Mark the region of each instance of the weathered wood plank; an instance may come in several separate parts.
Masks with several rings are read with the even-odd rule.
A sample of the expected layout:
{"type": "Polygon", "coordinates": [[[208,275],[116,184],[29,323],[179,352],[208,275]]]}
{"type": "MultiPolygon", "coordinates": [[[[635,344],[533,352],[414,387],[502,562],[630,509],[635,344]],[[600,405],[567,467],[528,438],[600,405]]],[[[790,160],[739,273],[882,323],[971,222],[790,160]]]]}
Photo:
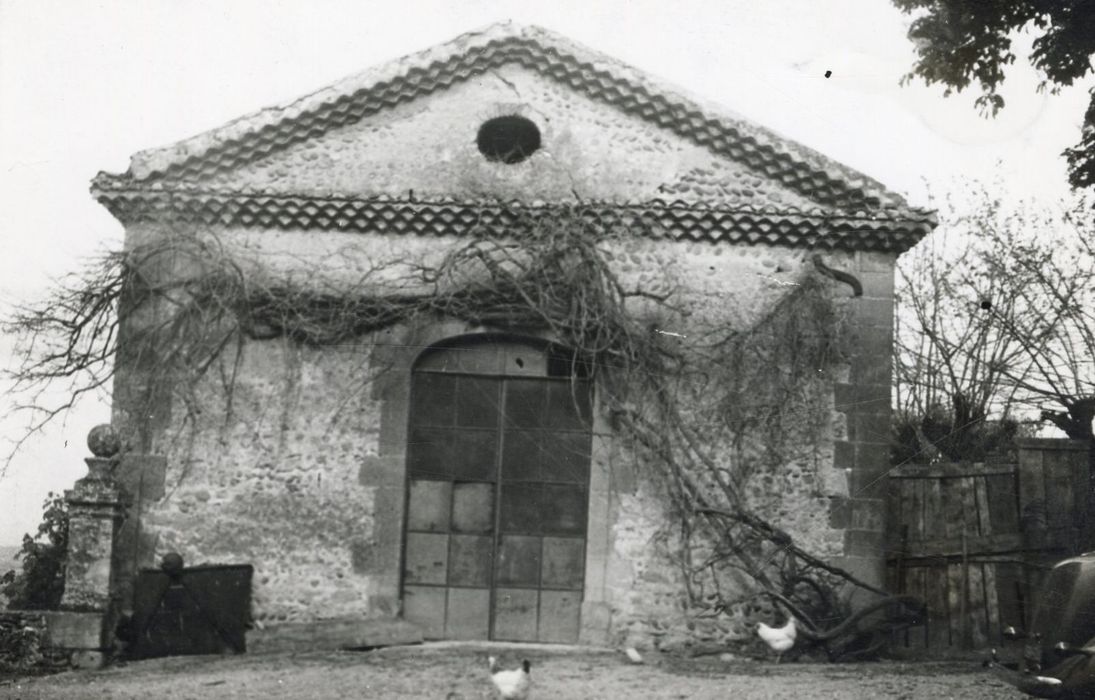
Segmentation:
{"type": "Polygon", "coordinates": [[[996,573],[998,565],[993,563],[984,563],[982,567],[982,594],[984,598],[986,617],[986,627],[987,643],[994,644],[1001,640],[1000,603],[997,593],[996,573]]]}
{"type": "Polygon", "coordinates": [[[885,585],[887,591],[895,592],[900,594],[904,592],[904,574],[903,559],[899,553],[895,553],[892,561],[887,562],[885,574],[885,585]]]}
{"type": "MultiPolygon", "coordinates": [[[[909,572],[907,580],[907,592],[926,602],[925,579],[926,568],[922,567],[905,569],[909,572]]],[[[928,642],[928,623],[907,629],[906,638],[906,644],[909,648],[921,650],[927,648],[928,642]]]]}
{"type": "Polygon", "coordinates": [[[1081,539],[1085,539],[1091,515],[1088,511],[1090,483],[1091,477],[1087,452],[1073,452],[1068,454],[1067,462],[1073,489],[1074,503],[1073,501],[1074,515],[1073,522],[1080,534],[1081,539]]]}
{"type": "Polygon", "coordinates": [[[1036,606],[1036,596],[1041,589],[1044,576],[1041,570],[1028,567],[1023,567],[1021,571],[1022,576],[1019,592],[1025,619],[1024,624],[1026,629],[1031,629],[1036,606]]]}
{"type": "Polygon", "coordinates": [[[979,522],[976,499],[976,477],[967,477],[956,481],[960,484],[961,512],[956,519],[956,524],[961,522],[962,554],[961,606],[962,626],[962,646],[977,648],[985,626],[984,597],[980,590],[982,580],[980,564],[970,562],[968,545],[971,539],[979,536],[979,522]]]}
{"type": "Polygon", "coordinates": [[[890,512],[897,516],[888,526],[887,546],[892,550],[898,550],[908,541],[916,537],[914,530],[916,525],[915,496],[915,482],[907,481],[902,482],[890,481],[888,491],[890,498],[890,512]]]}
{"type": "Polygon", "coordinates": [[[890,550],[896,549],[901,542],[904,523],[907,522],[905,512],[906,505],[903,496],[903,485],[899,482],[887,480],[887,486],[884,497],[886,502],[887,512],[895,515],[894,520],[886,525],[886,547],[890,550]]]}
{"type": "Polygon", "coordinates": [[[968,541],[965,531],[965,515],[963,507],[963,494],[966,478],[941,479],[941,485],[943,492],[944,514],[948,535],[959,540],[959,558],[955,563],[948,563],[948,613],[950,621],[950,639],[952,647],[965,648],[967,644],[969,618],[968,614],[966,577],[967,571],[964,565],[968,558],[968,541]]]}
{"type": "MultiPolygon", "coordinates": [[[[900,594],[907,595],[911,595],[911,591],[912,579],[914,574],[913,570],[905,568],[900,571],[900,578],[897,583],[886,590],[900,594]]],[[[906,629],[892,633],[890,642],[893,646],[906,648],[909,647],[909,635],[906,629]]],[[[897,571],[888,567],[888,573],[897,571]]]]}
{"type": "Polygon", "coordinates": [[[926,528],[925,507],[927,483],[923,480],[911,482],[913,487],[909,490],[913,499],[912,508],[913,518],[910,522],[916,525],[911,527],[910,542],[914,541],[919,542],[927,538],[926,528]]]}
{"type": "Polygon", "coordinates": [[[1041,453],[1032,451],[1024,451],[1019,462],[1018,475],[1019,503],[1019,512],[1024,513],[1031,504],[1039,504],[1044,506],[1046,497],[1042,458],[1041,453]]]}
{"type": "MultiPolygon", "coordinates": [[[[928,567],[919,567],[919,587],[922,599],[928,607],[932,598],[931,583],[936,580],[935,575],[938,572],[928,567]]],[[[930,624],[925,624],[920,635],[920,639],[921,647],[925,649],[929,648],[931,643],[930,624]]],[[[928,618],[928,622],[930,623],[931,612],[929,607],[928,618]]]]}
{"type": "Polygon", "coordinates": [[[1000,643],[1002,629],[1009,625],[1028,627],[1041,573],[1022,565],[1056,559],[1079,546],[1080,536],[1089,526],[1088,466],[1085,451],[1038,442],[1021,448],[1018,463],[905,465],[891,472],[891,509],[895,530],[890,535],[891,589],[923,598],[929,610],[927,625],[913,629],[895,641],[913,649],[926,645],[937,652],[971,643],[976,649],[1000,643]],[[899,552],[904,541],[908,549],[899,552]]]}
{"type": "Polygon", "coordinates": [[[932,649],[942,650],[950,647],[950,638],[948,600],[948,571],[946,566],[935,566],[925,569],[925,578],[926,602],[928,606],[929,614],[928,647],[932,649]]]}
{"type": "Polygon", "coordinates": [[[1017,490],[1018,475],[1014,474],[989,476],[985,478],[986,493],[988,504],[991,533],[1019,533],[1019,510],[1017,490]]]}
{"type": "Polygon", "coordinates": [[[1021,604],[1019,592],[1023,583],[1021,577],[1021,569],[1019,563],[999,563],[994,565],[994,573],[996,593],[998,604],[998,619],[1000,627],[1012,626],[1023,628],[1025,624],[1024,614],[1021,604]]]}
{"type": "Polygon", "coordinates": [[[968,568],[968,614],[970,618],[970,641],[973,649],[982,649],[987,647],[990,633],[989,626],[989,615],[986,608],[987,604],[984,585],[985,579],[983,564],[970,564],[968,568]]]}
{"type": "Polygon", "coordinates": [[[905,464],[893,467],[888,474],[890,479],[924,479],[957,478],[975,476],[986,476],[1008,474],[1015,473],[1016,466],[1010,463],[998,464],[970,463],[941,463],[932,465],[916,464],[905,464]]]}
{"type": "Polygon", "coordinates": [[[943,537],[959,537],[962,531],[961,524],[961,479],[940,479],[935,482],[939,485],[940,498],[937,522],[936,538],[943,537]]]}
{"type": "Polygon", "coordinates": [[[981,536],[976,496],[976,477],[967,477],[956,481],[959,487],[958,494],[960,501],[960,511],[956,516],[955,525],[961,527],[967,538],[981,536]]]}
{"type": "Polygon", "coordinates": [[[1074,497],[1071,482],[1071,466],[1067,459],[1061,459],[1068,455],[1052,452],[1043,454],[1043,477],[1045,481],[1047,521],[1048,529],[1071,529],[1074,525],[1074,497]]]}
{"type": "Polygon", "coordinates": [[[944,579],[946,583],[946,600],[949,628],[949,643],[951,647],[963,647],[963,640],[964,624],[968,618],[964,618],[960,613],[962,608],[963,574],[963,565],[959,562],[950,564],[944,569],[944,579]]]}
{"type": "MultiPolygon", "coordinates": [[[[1015,533],[1001,534],[971,537],[967,538],[967,550],[968,556],[977,558],[994,555],[1024,552],[1024,544],[1021,536],[1015,533]]],[[[961,536],[926,540],[910,545],[909,551],[903,555],[908,559],[961,557],[962,545],[961,536]]],[[[955,527],[960,528],[962,523],[958,522],[955,527]]],[[[896,556],[890,556],[890,560],[896,559],[896,556]]]]}
{"type": "Polygon", "coordinates": [[[941,479],[924,480],[924,500],[923,504],[924,522],[924,540],[929,541],[946,536],[946,521],[943,503],[941,479]]]}
{"type": "Polygon", "coordinates": [[[972,492],[976,515],[976,536],[987,536],[993,533],[990,510],[987,492],[988,477],[977,477],[971,479],[973,486],[972,492]]]}

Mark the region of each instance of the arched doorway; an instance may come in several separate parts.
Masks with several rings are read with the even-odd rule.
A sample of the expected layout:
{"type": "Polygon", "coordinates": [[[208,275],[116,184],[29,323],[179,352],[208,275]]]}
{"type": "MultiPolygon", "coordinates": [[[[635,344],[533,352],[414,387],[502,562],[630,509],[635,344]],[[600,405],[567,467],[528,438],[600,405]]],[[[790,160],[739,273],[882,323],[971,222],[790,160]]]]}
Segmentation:
{"type": "Polygon", "coordinates": [[[508,640],[569,643],[578,641],[584,575],[590,464],[592,388],[587,367],[559,347],[540,341],[477,335],[433,347],[421,357],[413,370],[407,453],[408,480],[402,593],[404,617],[422,626],[427,638],[508,640]]]}

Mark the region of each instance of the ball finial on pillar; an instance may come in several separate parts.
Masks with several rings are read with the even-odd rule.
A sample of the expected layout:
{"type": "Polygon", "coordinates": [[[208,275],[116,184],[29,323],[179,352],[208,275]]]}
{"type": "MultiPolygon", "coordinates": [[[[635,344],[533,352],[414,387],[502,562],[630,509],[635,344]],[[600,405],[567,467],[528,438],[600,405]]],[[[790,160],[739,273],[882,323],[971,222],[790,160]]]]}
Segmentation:
{"type": "Polygon", "coordinates": [[[162,570],[170,575],[176,574],[182,571],[184,567],[184,561],[181,555],[176,552],[169,552],[163,556],[160,565],[162,570]]]}
{"type": "Polygon", "coordinates": [[[108,459],[113,457],[121,450],[121,441],[115,429],[109,424],[101,424],[91,429],[87,438],[87,443],[90,450],[95,457],[108,459]]]}

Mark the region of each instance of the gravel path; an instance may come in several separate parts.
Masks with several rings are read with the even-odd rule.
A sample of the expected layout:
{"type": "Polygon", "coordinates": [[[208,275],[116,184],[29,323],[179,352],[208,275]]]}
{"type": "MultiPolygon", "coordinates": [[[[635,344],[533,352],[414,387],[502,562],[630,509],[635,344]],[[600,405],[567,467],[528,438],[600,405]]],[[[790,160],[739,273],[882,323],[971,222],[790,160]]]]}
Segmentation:
{"type": "Polygon", "coordinates": [[[1020,693],[986,676],[975,663],[880,663],[847,665],[764,663],[746,660],[722,661],[712,658],[693,661],[649,654],[644,665],[631,665],[622,654],[604,650],[552,646],[469,643],[441,643],[410,647],[396,647],[367,652],[318,652],[227,657],[180,657],[136,662],[100,671],[75,671],[42,678],[0,680],[0,697],[22,700],[232,699],[429,698],[440,700],[484,700],[491,697],[485,659],[489,650],[507,665],[526,657],[532,661],[533,699],[561,700],[624,699],[628,700],[695,699],[844,698],[863,700],[913,698],[992,700],[1024,697],[1020,693]]]}

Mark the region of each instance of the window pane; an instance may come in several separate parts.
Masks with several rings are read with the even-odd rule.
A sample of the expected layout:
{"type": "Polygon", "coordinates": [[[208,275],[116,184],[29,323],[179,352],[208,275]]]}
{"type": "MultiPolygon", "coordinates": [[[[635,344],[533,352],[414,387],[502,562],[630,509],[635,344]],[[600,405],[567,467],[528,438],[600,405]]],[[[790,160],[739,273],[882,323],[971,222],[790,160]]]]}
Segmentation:
{"type": "Polygon", "coordinates": [[[545,433],[543,438],[545,445],[543,455],[542,478],[546,481],[563,481],[584,484],[588,482],[591,438],[590,433],[561,432],[557,433],[545,433]]]}
{"type": "Polygon", "coordinates": [[[580,592],[558,591],[542,591],[540,595],[539,633],[538,637],[540,642],[563,643],[574,643],[578,641],[581,600],[580,592]]]}
{"type": "Polygon", "coordinates": [[[451,483],[446,481],[433,481],[413,479],[410,484],[410,491],[408,511],[408,529],[446,532],[449,528],[449,516],[451,497],[451,483]]]}
{"type": "Polygon", "coordinates": [[[447,639],[471,639],[484,640],[488,638],[489,630],[489,612],[490,590],[486,588],[473,589],[449,588],[448,595],[447,619],[445,627],[447,639]]]}
{"type": "Polygon", "coordinates": [[[500,528],[502,532],[531,533],[539,533],[542,516],[540,510],[540,497],[541,487],[537,485],[511,484],[504,484],[502,488],[500,508],[500,528]]]}
{"type": "Polygon", "coordinates": [[[554,588],[567,588],[580,590],[583,586],[584,572],[584,540],[575,538],[565,538],[545,537],[543,543],[543,557],[542,586],[554,588]]]}
{"type": "Polygon", "coordinates": [[[545,380],[534,380],[514,379],[507,381],[506,389],[505,420],[506,427],[523,428],[532,428],[541,427],[544,417],[546,405],[545,380]]]}
{"type": "Polygon", "coordinates": [[[414,533],[407,533],[406,549],[405,580],[409,583],[445,584],[446,579],[448,548],[448,535],[440,534],[414,533]]]}
{"type": "Polygon", "coordinates": [[[539,431],[534,431],[507,430],[503,436],[502,478],[506,481],[535,481],[540,479],[540,448],[539,431]]]}
{"type": "Polygon", "coordinates": [[[422,372],[414,374],[414,399],[411,410],[411,422],[416,425],[451,426],[454,421],[455,377],[434,373],[422,372]]]}
{"type": "Polygon", "coordinates": [[[455,358],[455,365],[460,371],[471,374],[499,374],[502,370],[503,354],[502,345],[489,341],[477,343],[471,343],[451,348],[448,352],[455,358]]]}
{"type": "Polygon", "coordinates": [[[415,586],[406,586],[403,590],[403,615],[405,619],[422,627],[424,637],[428,639],[443,639],[446,601],[446,589],[415,586]]]}
{"type": "Polygon", "coordinates": [[[505,357],[505,373],[509,375],[544,376],[547,370],[545,353],[542,349],[525,345],[511,345],[506,348],[505,357]]]}
{"type": "Polygon", "coordinates": [[[548,350],[547,369],[547,376],[551,377],[568,378],[572,377],[587,378],[591,376],[593,367],[587,358],[581,358],[573,350],[559,346],[554,345],[548,350]]]}
{"type": "Polygon", "coordinates": [[[427,349],[418,359],[416,363],[416,370],[426,370],[436,372],[452,372],[460,370],[457,364],[457,354],[448,348],[440,347],[433,347],[427,349]]]}
{"type": "Polygon", "coordinates": [[[555,381],[547,383],[547,419],[544,427],[563,430],[586,430],[590,429],[591,401],[590,386],[588,382],[555,381]]]}
{"type": "Polygon", "coordinates": [[[582,535],[585,531],[587,514],[586,507],[585,489],[579,486],[547,484],[543,486],[544,492],[542,505],[543,509],[543,527],[545,533],[569,535],[582,535]]]}
{"type": "Polygon", "coordinates": [[[496,479],[497,432],[492,430],[459,430],[452,433],[452,442],[447,448],[447,457],[451,464],[451,472],[455,479],[492,481],[496,479]]]}
{"type": "Polygon", "coordinates": [[[467,427],[482,427],[495,428],[498,424],[500,390],[501,382],[497,379],[461,377],[457,384],[456,397],[456,425],[467,427]]]}
{"type": "Polygon", "coordinates": [[[450,476],[452,472],[452,451],[453,431],[444,429],[415,427],[411,429],[411,434],[408,446],[408,466],[411,476],[418,477],[438,476],[443,477],[450,476]]]}
{"type": "Polygon", "coordinates": [[[537,587],[539,583],[541,538],[537,537],[508,535],[501,538],[499,545],[496,582],[500,585],[509,585],[525,587],[537,587]]]}
{"type": "Polygon", "coordinates": [[[452,527],[454,531],[463,532],[489,532],[493,530],[494,522],[494,485],[489,483],[457,483],[454,485],[452,527]]]}
{"type": "Polygon", "coordinates": [[[490,586],[492,557],[492,538],[488,536],[468,535],[452,535],[450,545],[450,557],[449,584],[464,586],[490,586]]]}
{"type": "Polygon", "coordinates": [[[537,590],[506,589],[500,588],[495,591],[494,639],[506,641],[522,641],[531,642],[537,640],[538,595],[537,590]]]}

